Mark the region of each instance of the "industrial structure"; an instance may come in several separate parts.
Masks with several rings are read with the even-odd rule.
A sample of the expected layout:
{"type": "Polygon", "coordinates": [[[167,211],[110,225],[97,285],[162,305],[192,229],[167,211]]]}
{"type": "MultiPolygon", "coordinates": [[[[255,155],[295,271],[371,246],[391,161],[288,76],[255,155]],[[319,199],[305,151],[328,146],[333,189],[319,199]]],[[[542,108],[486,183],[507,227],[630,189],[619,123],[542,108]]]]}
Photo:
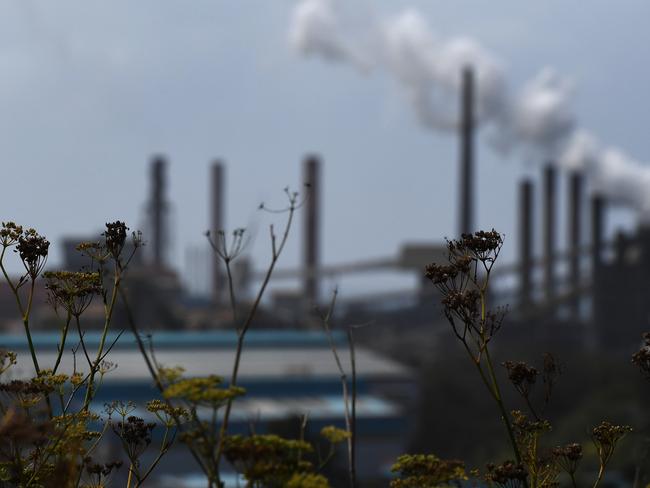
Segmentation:
{"type": "MultiPolygon", "coordinates": [[[[230,433],[248,433],[253,427],[257,433],[274,432],[292,427],[291,422],[309,414],[305,438],[318,440],[320,430],[327,425],[344,426],[343,402],[340,373],[326,335],[322,332],[265,330],[250,332],[246,340],[246,348],[240,370],[238,384],[246,388],[246,395],[236,401],[230,433]]],[[[356,424],[359,459],[358,476],[363,479],[384,479],[396,457],[408,448],[409,431],[413,429],[411,412],[417,399],[416,377],[410,369],[365,347],[358,347],[355,351],[357,378],[356,424]]],[[[232,369],[237,338],[235,331],[170,332],[158,331],[151,338],[158,363],[168,366],[183,365],[186,377],[229,376],[232,369]]],[[[117,400],[136,402],[137,409],[133,414],[154,422],[156,417],[145,409],[146,402],[159,396],[133,335],[119,336],[114,332],[109,334],[106,342],[113,345],[110,358],[118,367],[103,378],[101,389],[91,405],[91,411],[102,414],[107,403],[117,400]]],[[[184,444],[179,442],[165,457],[165,461],[156,472],[157,483],[172,476],[180,480],[178,486],[185,486],[182,478],[200,473],[184,444]]],[[[26,343],[21,336],[0,334],[0,344],[18,352],[18,362],[13,369],[15,378],[29,377],[33,370],[26,343]]],[[[57,358],[58,332],[35,333],[33,339],[42,365],[49,368],[57,358]]],[[[349,371],[346,333],[334,332],[331,342],[340,352],[344,367],[349,371]]],[[[86,347],[97,348],[102,334],[89,332],[84,336],[86,347]]],[[[71,374],[75,366],[72,355],[65,355],[59,371],[71,374]]],[[[108,439],[119,443],[116,436],[108,439]]],[[[117,444],[112,447],[119,453],[117,444]]]]}

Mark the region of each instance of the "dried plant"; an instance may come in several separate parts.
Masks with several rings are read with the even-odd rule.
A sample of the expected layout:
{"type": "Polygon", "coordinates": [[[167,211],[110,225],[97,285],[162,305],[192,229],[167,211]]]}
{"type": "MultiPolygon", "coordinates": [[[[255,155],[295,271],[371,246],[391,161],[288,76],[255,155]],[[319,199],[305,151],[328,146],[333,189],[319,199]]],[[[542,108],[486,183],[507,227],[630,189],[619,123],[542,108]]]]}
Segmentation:
{"type": "MultiPolygon", "coordinates": [[[[105,487],[122,462],[118,460],[95,461],[93,455],[109,427],[120,434],[131,449],[127,454],[139,454],[148,446],[146,441],[136,449],[133,442],[140,426],[136,420],[123,420],[118,430],[109,417],[101,417],[91,407],[104,377],[117,367],[106,358],[122,332],[109,342],[108,338],[120,288],[129,263],[142,242],[139,233],[133,233],[133,252],[128,256],[123,256],[129,228],[122,221],[107,223],[101,242],[79,244],[78,250],[90,258],[90,268],[77,272],[63,271],[43,272],[48,256],[50,242],[33,229],[26,229],[12,222],[3,223],[0,232],[0,269],[17,305],[22,320],[35,374],[31,379],[17,379],[0,382],[0,479],[11,486],[30,487],[105,487]],[[38,359],[38,353],[32,340],[30,322],[36,282],[41,276],[45,279],[49,302],[57,313],[64,311],[56,357],[52,368],[43,368],[38,359]],[[100,297],[104,306],[104,321],[97,350],[91,351],[84,338],[83,315],[95,297],[100,297]],[[69,332],[73,318],[78,330],[78,343],[71,349],[73,370],[62,374],[59,369],[71,339],[69,332]],[[7,251],[13,247],[23,266],[25,272],[15,280],[10,277],[5,266],[7,251]],[[77,368],[77,355],[82,353],[87,367],[86,372],[77,368]]],[[[6,351],[0,351],[0,380],[16,363],[16,354],[6,351]]],[[[137,478],[136,487],[148,474],[142,475],[133,467],[138,463],[134,456],[129,473],[129,488],[132,474],[137,478]]]]}
{"type": "MultiPolygon", "coordinates": [[[[542,367],[538,369],[521,361],[506,361],[502,363],[507,372],[508,379],[532,415],[532,420],[518,409],[508,413],[491,356],[490,345],[502,325],[506,311],[500,307],[492,311],[488,305],[488,291],[490,276],[503,244],[503,236],[494,230],[462,235],[460,239],[447,242],[448,262],[444,264],[435,263],[426,267],[425,275],[440,291],[444,312],[454,334],[475,366],[489,394],[498,407],[515,459],[499,464],[489,464],[484,479],[490,486],[546,488],[559,486],[560,473],[565,473],[574,487],[578,487],[576,473],[584,452],[580,444],[572,443],[552,449],[543,448],[541,440],[551,429],[551,422],[541,417],[551,398],[556,383],[563,370],[551,354],[545,353],[542,367]],[[541,408],[534,405],[533,391],[541,375],[543,386],[543,402],[541,408]]],[[[632,429],[628,426],[618,426],[603,422],[593,429],[592,435],[599,465],[599,471],[593,484],[594,488],[601,483],[606,468],[620,440],[632,429]]],[[[646,345],[633,356],[633,362],[647,375],[650,341],[646,338],[646,345]]],[[[433,466],[424,472],[434,474],[433,466]]]]}
{"type": "MultiPolygon", "coordinates": [[[[271,261],[251,305],[243,315],[234,290],[231,266],[245,248],[245,231],[237,229],[228,240],[223,230],[207,236],[218,258],[225,266],[233,321],[237,339],[233,369],[224,376],[184,377],[182,368],[159,364],[151,339],[148,346],[137,328],[123,284],[130,261],[143,242],[140,233],[131,233],[132,246],[126,246],[130,229],[122,221],[108,223],[100,241],[82,243],[77,248],[90,260],[87,270],[43,272],[48,257],[49,241],[35,231],[8,221],[0,229],[0,269],[13,295],[22,321],[34,371],[32,378],[6,379],[17,359],[13,351],[0,351],[0,486],[41,487],[106,487],[113,483],[123,461],[100,456],[98,446],[110,436],[118,440],[127,462],[126,488],[143,487],[178,438],[189,451],[206,477],[208,487],[222,487],[221,460],[225,457],[246,480],[248,487],[326,488],[331,485],[322,472],[342,444],[347,444],[349,485],[356,488],[356,362],[353,327],[346,328],[351,372],[345,371],[332,335],[331,323],[337,292],[321,319],[341,378],[346,427],[327,426],[319,432],[328,449],[321,452],[321,444],[304,440],[308,416],[304,415],[298,440],[269,434],[229,435],[229,425],[234,401],[247,392],[237,383],[243,346],[276,265],[288,239],[294,215],[301,204],[297,193],[287,190],[286,222],[279,236],[270,227],[271,261]],[[147,403],[146,410],[156,422],[134,415],[135,404],[118,402],[107,405],[103,416],[93,409],[104,377],[116,368],[108,356],[122,331],[109,341],[117,301],[122,301],[127,319],[160,397],[147,403]],[[45,278],[48,300],[62,323],[53,367],[42,366],[31,335],[31,317],[36,279],[45,278]],[[96,350],[85,339],[85,312],[96,299],[103,305],[103,321],[96,350]],[[25,270],[17,279],[10,279],[4,261],[8,250],[14,250],[25,270]],[[61,372],[62,358],[71,347],[73,371],[61,372]]],[[[514,459],[488,465],[483,475],[477,470],[467,471],[463,460],[443,460],[431,454],[406,454],[395,460],[391,488],[458,486],[468,482],[485,483],[489,486],[547,488],[558,486],[563,480],[577,488],[581,463],[587,453],[578,442],[550,448],[544,446],[544,437],[552,428],[544,413],[563,369],[549,353],[537,367],[521,361],[502,361],[508,378],[529,413],[507,409],[490,347],[502,325],[506,309],[488,307],[490,276],[503,244],[503,236],[494,230],[469,234],[448,242],[448,263],[427,266],[426,275],[441,293],[444,312],[454,335],[474,365],[503,422],[514,459]]],[[[590,431],[599,468],[592,486],[598,488],[620,442],[632,428],[604,421],[590,431]]],[[[631,359],[644,375],[650,377],[650,336],[646,334],[642,348],[631,359]]]]}

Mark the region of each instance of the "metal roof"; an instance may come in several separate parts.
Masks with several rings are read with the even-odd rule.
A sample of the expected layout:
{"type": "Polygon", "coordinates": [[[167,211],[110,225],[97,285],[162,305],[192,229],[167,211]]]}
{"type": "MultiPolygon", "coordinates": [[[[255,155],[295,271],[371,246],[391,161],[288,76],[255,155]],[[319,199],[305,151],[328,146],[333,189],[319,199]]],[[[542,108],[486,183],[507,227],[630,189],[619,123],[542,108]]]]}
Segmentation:
{"type": "MultiPolygon", "coordinates": [[[[237,341],[237,335],[235,331],[229,330],[206,330],[204,331],[156,331],[150,334],[156,350],[172,348],[203,348],[207,347],[222,348],[235,348],[237,341]]],[[[268,347],[277,346],[303,348],[327,346],[328,342],[325,333],[320,330],[256,330],[252,329],[246,334],[245,343],[247,348],[268,347]]],[[[56,350],[60,339],[60,332],[45,332],[37,331],[32,333],[32,339],[37,349],[45,349],[56,350]]],[[[0,335],[0,347],[16,351],[27,349],[27,342],[24,333],[5,333],[0,335]]],[[[127,329],[123,332],[115,346],[115,349],[137,349],[137,343],[131,331],[127,329]]],[[[96,347],[99,343],[101,336],[100,331],[87,331],[84,335],[86,345],[91,348],[96,347]]],[[[342,344],[346,342],[344,331],[333,331],[333,338],[336,344],[342,344]]],[[[72,328],[68,337],[70,347],[78,342],[78,335],[72,328]]],[[[119,331],[112,330],[108,333],[106,343],[110,344],[119,336],[119,331]]],[[[144,329],[141,334],[146,340],[149,335],[144,329]]]]}
{"type": "MultiPolygon", "coordinates": [[[[292,347],[254,348],[244,347],[238,376],[242,382],[248,379],[331,378],[338,378],[340,375],[330,349],[325,347],[302,349],[292,347]]],[[[197,349],[179,347],[157,350],[156,359],[159,364],[169,367],[182,365],[188,377],[215,374],[220,376],[229,377],[233,366],[235,350],[231,349],[211,348],[197,349]]],[[[104,382],[114,382],[151,381],[143,358],[138,350],[123,350],[117,349],[110,352],[106,358],[118,367],[106,375],[104,382]]],[[[399,363],[361,347],[357,347],[355,352],[358,378],[395,378],[409,376],[409,370],[399,363]]],[[[14,376],[26,377],[34,374],[30,355],[26,350],[18,351],[18,364],[12,368],[14,376]]],[[[54,364],[57,354],[53,351],[45,351],[38,354],[40,368],[51,368],[54,364]]],[[[68,352],[64,354],[59,371],[69,373],[73,371],[73,355],[68,352]]],[[[88,366],[82,352],[78,350],[76,360],[78,370],[87,372],[88,366]]],[[[350,369],[347,350],[341,348],[339,352],[342,362],[348,373],[350,369]]]]}

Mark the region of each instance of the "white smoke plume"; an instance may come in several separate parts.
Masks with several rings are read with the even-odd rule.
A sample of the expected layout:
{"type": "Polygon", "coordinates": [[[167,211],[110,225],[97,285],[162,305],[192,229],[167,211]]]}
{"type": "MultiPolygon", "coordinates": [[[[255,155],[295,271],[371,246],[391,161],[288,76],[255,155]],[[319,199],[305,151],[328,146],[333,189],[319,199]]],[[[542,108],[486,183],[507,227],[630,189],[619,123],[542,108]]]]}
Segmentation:
{"type": "Polygon", "coordinates": [[[364,58],[360,48],[356,46],[353,38],[347,34],[342,22],[336,3],[332,0],[303,0],[293,10],[289,34],[290,43],[303,55],[318,55],[330,61],[338,61],[351,63],[362,69],[368,69],[368,60],[364,58]]]}
{"type": "Polygon", "coordinates": [[[318,56],[330,62],[347,63],[365,72],[371,69],[388,73],[402,90],[421,124],[433,130],[455,130],[458,126],[459,106],[462,70],[467,66],[473,68],[475,80],[475,104],[476,122],[488,128],[491,144],[504,153],[515,151],[522,155],[540,160],[554,159],[562,168],[583,170],[589,175],[592,188],[611,200],[638,209],[644,219],[650,220],[650,167],[633,160],[617,149],[602,146],[591,134],[579,129],[572,109],[573,83],[547,67],[524,85],[520,92],[513,95],[507,86],[505,66],[496,56],[470,37],[443,38],[437,37],[422,15],[414,9],[408,9],[394,16],[374,21],[367,30],[375,36],[372,42],[365,42],[344,28],[345,18],[344,4],[338,0],[302,0],[295,7],[291,20],[289,39],[294,49],[305,56],[318,56]]]}
{"type": "Polygon", "coordinates": [[[637,161],[630,157],[621,149],[609,146],[604,146],[591,134],[584,130],[578,130],[572,136],[559,160],[560,164],[568,169],[582,171],[589,175],[592,190],[606,197],[609,202],[631,207],[639,211],[640,218],[646,223],[650,222],[650,166],[637,161]]]}
{"type": "Polygon", "coordinates": [[[521,148],[527,151],[545,152],[556,148],[573,124],[568,102],[570,95],[570,84],[547,69],[523,88],[522,93],[515,97],[509,95],[503,63],[476,40],[466,37],[439,38],[418,10],[408,9],[394,16],[378,20],[366,29],[374,37],[370,42],[355,36],[345,28],[344,4],[336,0],[302,0],[294,9],[290,23],[289,40],[296,51],[307,56],[318,56],[330,62],[348,63],[365,71],[370,69],[383,70],[394,79],[411,105],[420,123],[434,130],[455,130],[459,124],[458,110],[463,68],[472,67],[475,80],[475,115],[477,123],[490,127],[496,147],[505,150],[521,148]]]}
{"type": "Polygon", "coordinates": [[[515,99],[510,101],[510,106],[506,116],[510,118],[501,124],[501,145],[503,149],[510,149],[514,146],[520,146],[540,157],[553,157],[557,155],[574,129],[576,123],[574,114],[571,109],[571,100],[573,92],[573,83],[560,75],[550,68],[544,68],[538,75],[526,83],[521,92],[515,99]]]}
{"type": "Polygon", "coordinates": [[[458,104],[462,70],[471,65],[474,71],[476,90],[476,116],[479,121],[485,121],[494,118],[503,107],[505,85],[501,63],[492,55],[471,39],[467,38],[457,38],[445,40],[436,39],[424,18],[416,10],[408,10],[397,16],[384,21],[378,30],[381,39],[376,44],[381,50],[375,56],[379,64],[392,74],[403,88],[421,123],[434,129],[451,130],[458,126],[458,104]]]}

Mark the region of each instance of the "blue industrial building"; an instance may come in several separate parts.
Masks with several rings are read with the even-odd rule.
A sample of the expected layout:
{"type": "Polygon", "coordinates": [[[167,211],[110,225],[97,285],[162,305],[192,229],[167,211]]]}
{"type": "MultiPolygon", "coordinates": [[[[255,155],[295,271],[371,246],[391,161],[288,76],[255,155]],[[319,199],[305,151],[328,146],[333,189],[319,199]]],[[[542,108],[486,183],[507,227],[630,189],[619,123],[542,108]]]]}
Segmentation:
{"type": "MultiPolygon", "coordinates": [[[[321,331],[273,330],[253,330],[247,333],[238,382],[246,388],[247,394],[235,402],[231,432],[247,432],[253,427],[257,433],[266,432],[270,425],[308,414],[307,433],[316,436],[323,426],[331,424],[344,426],[344,407],[340,374],[325,334],[321,331]]],[[[375,478],[384,475],[395,457],[406,450],[410,429],[408,412],[415,400],[416,388],[414,376],[409,369],[366,348],[356,346],[357,382],[357,418],[359,473],[361,477],[375,478]]],[[[227,378],[231,373],[237,337],[233,331],[156,331],[151,337],[158,364],[166,366],[183,366],[187,377],[198,377],[214,374],[227,378]]],[[[148,400],[159,396],[131,333],[126,331],[118,340],[106,359],[116,364],[117,368],[107,374],[93,404],[94,409],[101,413],[104,404],[114,400],[132,400],[141,408],[148,400]]],[[[184,447],[179,445],[169,453],[157,471],[159,481],[153,486],[166,486],[164,479],[172,486],[191,486],[190,479],[197,479],[198,469],[184,447]]],[[[24,335],[0,335],[0,347],[16,351],[19,357],[13,376],[31,376],[33,372],[24,335]]],[[[54,362],[60,336],[55,333],[38,333],[32,335],[42,368],[54,362]]],[[[334,332],[333,339],[345,368],[349,369],[346,334],[334,332]]],[[[84,337],[87,349],[97,348],[100,333],[89,331],[84,337]]],[[[71,372],[73,368],[71,351],[66,351],[60,372],[71,372]]],[[[72,332],[66,347],[71,348],[78,339],[72,332]]],[[[106,343],[112,343],[118,335],[111,332],[106,343]]],[[[148,412],[139,407],[137,414],[146,418],[148,412]]],[[[77,368],[82,369],[83,363],[77,352],[77,368]]]]}

